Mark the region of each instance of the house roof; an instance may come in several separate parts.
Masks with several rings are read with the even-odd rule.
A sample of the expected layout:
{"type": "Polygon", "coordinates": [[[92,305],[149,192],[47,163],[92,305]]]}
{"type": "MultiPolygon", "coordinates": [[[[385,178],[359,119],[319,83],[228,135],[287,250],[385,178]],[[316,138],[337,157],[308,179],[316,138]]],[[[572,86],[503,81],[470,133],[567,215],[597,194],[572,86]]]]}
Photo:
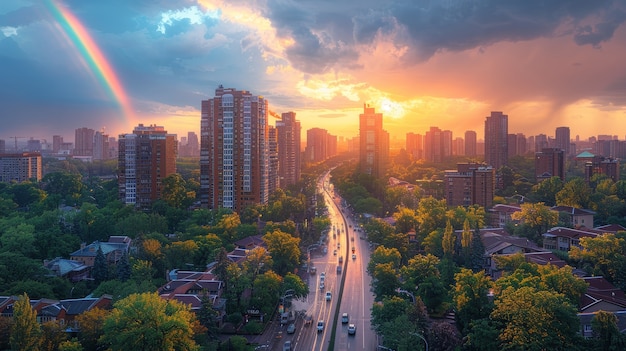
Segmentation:
{"type": "Polygon", "coordinates": [[[79,261],[65,259],[58,257],[48,262],[44,262],[44,267],[52,271],[56,274],[60,276],[64,276],[71,272],[79,272],[90,268],[79,261]]]}
{"type": "Polygon", "coordinates": [[[244,249],[249,249],[260,246],[266,247],[266,245],[262,238],[262,235],[254,235],[239,240],[234,243],[236,247],[244,249]]]}
{"type": "Polygon", "coordinates": [[[572,239],[578,239],[584,237],[597,237],[600,233],[592,229],[577,229],[562,227],[553,227],[545,233],[544,232],[543,236],[548,237],[566,237],[572,239]]]}
{"type": "Polygon", "coordinates": [[[100,247],[104,255],[106,255],[114,251],[119,250],[124,250],[124,251],[128,249],[128,243],[108,242],[102,242],[96,241],[88,245],[83,248],[71,253],[71,257],[96,257],[98,249],[100,247]]]}
{"type": "Polygon", "coordinates": [[[626,228],[618,224],[609,224],[597,227],[596,227],[593,229],[605,232],[616,233],[619,231],[626,231],[626,228]]]}
{"type": "Polygon", "coordinates": [[[559,212],[564,212],[574,216],[585,215],[594,215],[595,213],[596,212],[586,209],[582,209],[569,206],[554,206],[550,209],[559,212]]]}
{"type": "Polygon", "coordinates": [[[587,151],[584,151],[577,155],[576,154],[576,158],[591,158],[595,157],[595,155],[587,151]]]}
{"type": "Polygon", "coordinates": [[[594,277],[583,277],[582,279],[589,284],[587,290],[580,299],[579,306],[581,312],[598,303],[604,301],[621,307],[626,309],[626,296],[623,291],[617,288],[603,277],[601,276],[596,276],[594,277]]]}
{"type": "Polygon", "coordinates": [[[498,253],[506,247],[515,246],[532,251],[543,251],[540,247],[526,238],[508,235],[503,229],[499,228],[497,229],[493,229],[486,231],[481,230],[481,237],[485,250],[485,255],[488,256],[498,253]]]}
{"type": "Polygon", "coordinates": [[[554,252],[548,251],[543,251],[541,252],[532,252],[524,254],[527,262],[543,265],[551,264],[561,268],[568,264],[553,253],[554,252]]]}

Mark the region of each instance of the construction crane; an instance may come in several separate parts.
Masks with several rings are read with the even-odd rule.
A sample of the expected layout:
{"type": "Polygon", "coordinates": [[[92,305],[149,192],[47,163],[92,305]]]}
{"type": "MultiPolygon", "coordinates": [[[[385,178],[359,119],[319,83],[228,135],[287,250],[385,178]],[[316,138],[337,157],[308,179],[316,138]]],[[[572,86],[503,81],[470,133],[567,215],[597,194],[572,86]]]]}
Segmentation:
{"type": "Polygon", "coordinates": [[[28,137],[23,137],[13,136],[8,138],[13,138],[14,140],[14,144],[15,150],[17,153],[18,149],[18,145],[17,147],[18,141],[18,139],[25,139],[28,137]]]}

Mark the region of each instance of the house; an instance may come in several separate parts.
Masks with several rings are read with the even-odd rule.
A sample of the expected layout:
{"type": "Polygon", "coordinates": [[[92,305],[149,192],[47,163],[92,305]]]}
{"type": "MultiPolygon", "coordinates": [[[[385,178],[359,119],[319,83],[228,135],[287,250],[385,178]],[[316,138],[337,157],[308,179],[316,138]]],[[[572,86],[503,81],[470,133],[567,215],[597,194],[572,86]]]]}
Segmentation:
{"type": "Polygon", "coordinates": [[[573,247],[580,247],[580,239],[584,237],[596,237],[602,233],[596,230],[584,228],[576,229],[561,227],[554,227],[543,234],[543,248],[547,250],[553,250],[568,251],[573,247]]]}
{"type": "Polygon", "coordinates": [[[617,318],[617,327],[622,334],[626,331],[626,296],[623,291],[615,287],[603,277],[599,276],[595,277],[582,277],[589,285],[586,292],[582,295],[579,304],[579,311],[578,315],[581,327],[580,326],[581,335],[587,339],[593,336],[592,321],[596,314],[600,311],[612,312],[617,318]]]}
{"type": "Polygon", "coordinates": [[[545,251],[533,242],[525,238],[510,235],[502,228],[490,228],[485,229],[481,229],[481,239],[485,249],[484,256],[484,265],[486,273],[496,279],[501,276],[501,271],[496,265],[493,256],[500,255],[507,255],[519,253],[525,254],[526,253],[545,251]]]}
{"type": "Polygon", "coordinates": [[[565,217],[567,220],[566,225],[571,227],[578,228],[584,227],[589,228],[593,228],[594,218],[595,212],[590,210],[582,209],[577,208],[569,206],[553,206],[551,210],[558,212],[561,218],[565,217]]]}
{"type": "Polygon", "coordinates": [[[123,255],[129,251],[131,242],[131,239],[125,236],[111,236],[108,242],[102,242],[96,241],[86,246],[82,244],[80,249],[70,254],[70,259],[76,261],[80,262],[89,267],[93,267],[94,261],[98,251],[98,249],[101,249],[109,264],[116,264],[121,259],[123,255]]]}
{"type": "Polygon", "coordinates": [[[497,204],[491,208],[487,210],[487,212],[490,223],[491,226],[497,228],[503,228],[509,223],[514,222],[511,216],[513,213],[521,211],[521,207],[517,205],[497,204]]]}
{"type": "Polygon", "coordinates": [[[87,266],[83,263],[79,261],[65,259],[58,257],[52,260],[44,260],[44,267],[50,271],[54,276],[65,278],[72,282],[76,282],[88,279],[90,275],[91,267],[87,266]]]}

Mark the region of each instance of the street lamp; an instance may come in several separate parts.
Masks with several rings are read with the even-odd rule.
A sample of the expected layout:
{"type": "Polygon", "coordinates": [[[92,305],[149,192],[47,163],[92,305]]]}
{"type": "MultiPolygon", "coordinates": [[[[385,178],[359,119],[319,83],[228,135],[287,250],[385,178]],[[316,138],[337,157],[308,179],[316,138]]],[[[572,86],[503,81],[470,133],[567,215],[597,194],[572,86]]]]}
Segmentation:
{"type": "Polygon", "coordinates": [[[395,291],[398,293],[404,293],[410,296],[412,300],[412,303],[415,304],[415,298],[414,294],[409,291],[403,289],[397,288],[395,291]]]}

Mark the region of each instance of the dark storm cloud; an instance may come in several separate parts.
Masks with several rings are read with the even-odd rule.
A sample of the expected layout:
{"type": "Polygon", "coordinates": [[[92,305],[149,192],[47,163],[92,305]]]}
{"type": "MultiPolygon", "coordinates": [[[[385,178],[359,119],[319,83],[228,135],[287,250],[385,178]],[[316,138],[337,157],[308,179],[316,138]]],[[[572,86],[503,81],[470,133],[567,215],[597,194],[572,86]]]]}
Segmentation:
{"type": "Polygon", "coordinates": [[[327,2],[315,9],[310,2],[268,1],[267,15],[281,36],[290,35],[297,43],[287,51],[289,60],[297,68],[310,73],[317,73],[325,71],[339,63],[344,64],[359,59],[352,48],[356,45],[373,45],[379,35],[399,46],[406,46],[409,50],[404,59],[410,62],[422,62],[441,50],[457,51],[486,46],[503,41],[513,42],[570,34],[578,45],[597,45],[612,38],[616,29],[626,20],[621,1],[605,0],[592,1],[582,0],[519,0],[447,1],[405,0],[401,1],[366,1],[355,3],[348,9],[344,2],[337,2],[336,7],[327,2]],[[349,30],[353,33],[352,39],[345,35],[349,30]]]}

